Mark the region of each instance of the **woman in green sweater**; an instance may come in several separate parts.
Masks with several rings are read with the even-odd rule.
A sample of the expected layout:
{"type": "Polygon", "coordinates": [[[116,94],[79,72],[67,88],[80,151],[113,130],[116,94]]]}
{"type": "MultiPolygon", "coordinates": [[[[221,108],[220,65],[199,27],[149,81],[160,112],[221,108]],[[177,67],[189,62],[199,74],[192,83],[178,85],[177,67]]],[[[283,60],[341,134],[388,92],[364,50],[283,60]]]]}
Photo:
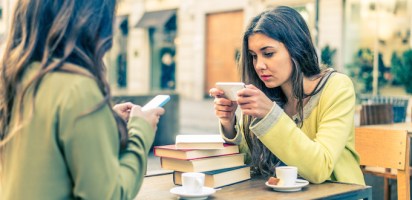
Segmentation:
{"type": "Polygon", "coordinates": [[[211,95],[215,97],[215,112],[220,121],[222,136],[229,142],[240,144],[244,151],[249,152],[253,168],[256,172],[272,177],[276,166],[283,165],[297,166],[299,175],[313,183],[321,183],[327,180],[331,180],[351,183],[364,184],[364,178],[359,166],[359,158],[354,147],[354,126],[355,92],[351,81],[346,75],[337,73],[332,69],[321,69],[307,24],[299,13],[292,8],[281,6],[272,10],[264,12],[252,19],[244,34],[240,70],[242,80],[247,84],[245,88],[237,92],[238,97],[236,103],[224,98],[224,92],[216,88],[210,90],[211,95]],[[236,119],[235,110],[239,107],[242,115],[236,119]]]}
{"type": "Polygon", "coordinates": [[[0,72],[0,181],[1,186],[0,199],[9,200],[38,199],[133,199],[139,190],[146,170],[148,152],[153,142],[159,117],[165,109],[157,108],[142,112],[140,106],[127,103],[117,105],[112,108],[109,102],[111,98],[102,58],[106,51],[110,49],[112,41],[112,28],[115,9],[115,0],[17,0],[16,6],[0,72]]]}

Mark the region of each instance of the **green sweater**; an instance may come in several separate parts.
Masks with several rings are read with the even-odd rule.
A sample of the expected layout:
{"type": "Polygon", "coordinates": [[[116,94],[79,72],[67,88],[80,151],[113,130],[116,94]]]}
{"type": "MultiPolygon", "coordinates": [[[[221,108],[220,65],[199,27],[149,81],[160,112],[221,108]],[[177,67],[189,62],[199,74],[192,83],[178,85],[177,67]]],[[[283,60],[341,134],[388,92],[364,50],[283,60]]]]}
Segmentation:
{"type": "MultiPolygon", "coordinates": [[[[147,155],[154,140],[154,131],[147,121],[137,117],[131,117],[128,123],[129,139],[127,149],[120,152],[118,129],[113,115],[108,105],[92,113],[79,118],[83,114],[88,112],[103,100],[103,96],[96,83],[92,78],[77,74],[58,72],[52,72],[45,76],[39,88],[34,102],[35,110],[32,118],[24,117],[27,123],[5,147],[3,177],[3,189],[0,199],[9,200],[21,200],[32,199],[36,200],[89,199],[97,200],[110,199],[133,199],[141,187],[147,164],[147,155]]],[[[40,68],[40,64],[34,63],[23,79],[26,83],[40,68]]],[[[31,101],[27,100],[24,104],[25,108],[30,108],[31,101]]],[[[29,116],[30,109],[26,109],[24,116],[29,116]]],[[[72,67],[85,71],[73,65],[65,64],[72,67]]]]}
{"type": "MultiPolygon", "coordinates": [[[[292,120],[276,103],[266,117],[259,119],[254,119],[251,124],[250,129],[260,140],[263,144],[283,162],[287,165],[293,166],[297,166],[299,175],[313,183],[321,183],[327,180],[359,184],[365,185],[363,176],[359,164],[359,156],[355,150],[354,139],[355,92],[351,81],[345,74],[333,73],[322,90],[311,98],[305,106],[303,112],[304,122],[301,128],[295,124],[294,119],[298,117],[294,115],[292,120]]],[[[241,148],[247,153],[248,149],[244,141],[243,134],[237,134],[236,138],[231,139],[225,138],[229,142],[241,144],[241,148]]],[[[241,128],[243,122],[239,122],[238,132],[244,133],[241,128]]]]}

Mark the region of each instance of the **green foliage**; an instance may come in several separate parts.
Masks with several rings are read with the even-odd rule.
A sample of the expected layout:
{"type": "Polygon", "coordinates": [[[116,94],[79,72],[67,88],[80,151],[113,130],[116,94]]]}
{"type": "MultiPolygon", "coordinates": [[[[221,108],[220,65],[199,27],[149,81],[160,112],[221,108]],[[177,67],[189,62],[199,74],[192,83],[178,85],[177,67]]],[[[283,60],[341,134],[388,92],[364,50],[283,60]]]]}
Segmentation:
{"type": "Polygon", "coordinates": [[[401,58],[397,57],[397,55],[396,54],[392,56],[392,66],[391,71],[395,77],[395,80],[399,82],[400,84],[404,86],[407,93],[412,94],[412,49],[411,49],[404,52],[401,58]]]}
{"type": "MultiPolygon", "coordinates": [[[[352,63],[347,65],[348,74],[353,80],[355,86],[358,91],[362,93],[371,93],[373,89],[373,72],[374,52],[367,48],[361,48],[355,55],[352,63]]],[[[383,62],[382,56],[379,52],[378,63],[378,88],[387,83],[387,81],[384,76],[388,71],[383,62]]]]}
{"type": "Polygon", "coordinates": [[[334,63],[333,63],[335,55],[337,50],[334,48],[332,48],[328,45],[327,45],[321,49],[321,62],[329,67],[334,66],[334,63]]]}
{"type": "Polygon", "coordinates": [[[354,83],[358,90],[363,93],[369,93],[373,90],[372,85],[373,78],[372,74],[373,70],[373,53],[370,49],[366,48],[363,48],[358,50],[358,51],[355,55],[352,63],[347,66],[347,68],[349,71],[349,75],[354,81],[354,83]]]}
{"type": "Polygon", "coordinates": [[[391,58],[391,72],[394,76],[393,75],[393,80],[392,84],[395,85],[401,85],[402,79],[401,81],[401,76],[398,74],[402,73],[402,68],[401,57],[396,54],[398,53],[394,52],[393,51],[391,58]]]}

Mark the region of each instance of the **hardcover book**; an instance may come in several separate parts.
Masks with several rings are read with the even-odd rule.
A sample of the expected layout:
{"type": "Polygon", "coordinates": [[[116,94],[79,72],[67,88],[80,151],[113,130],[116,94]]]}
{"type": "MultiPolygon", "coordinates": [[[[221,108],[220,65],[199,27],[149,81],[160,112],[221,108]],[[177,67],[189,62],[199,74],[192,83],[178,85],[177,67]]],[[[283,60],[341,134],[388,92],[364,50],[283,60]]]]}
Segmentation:
{"type": "Polygon", "coordinates": [[[222,137],[218,134],[211,134],[207,135],[177,135],[175,144],[177,149],[223,149],[224,147],[224,142],[225,142],[222,137]]]}
{"type": "MultiPolygon", "coordinates": [[[[216,188],[225,186],[233,184],[250,179],[250,166],[245,165],[237,167],[220,169],[211,171],[203,172],[204,174],[205,172],[205,186],[208,187],[216,188]]],[[[173,180],[175,185],[181,185],[182,183],[182,179],[181,177],[183,172],[177,171],[175,171],[173,175],[173,180]]]]}
{"type": "Polygon", "coordinates": [[[154,155],[160,157],[164,157],[180,159],[192,159],[209,157],[213,156],[217,156],[233,154],[239,153],[239,149],[238,145],[224,144],[222,149],[178,149],[177,150],[176,145],[171,145],[155,146],[154,149],[154,155]]]}
{"type": "Polygon", "coordinates": [[[161,168],[166,169],[177,171],[186,172],[199,172],[210,171],[225,168],[235,167],[244,165],[244,154],[231,154],[233,155],[228,155],[211,157],[195,159],[187,160],[177,159],[173,158],[161,157],[161,168]]]}

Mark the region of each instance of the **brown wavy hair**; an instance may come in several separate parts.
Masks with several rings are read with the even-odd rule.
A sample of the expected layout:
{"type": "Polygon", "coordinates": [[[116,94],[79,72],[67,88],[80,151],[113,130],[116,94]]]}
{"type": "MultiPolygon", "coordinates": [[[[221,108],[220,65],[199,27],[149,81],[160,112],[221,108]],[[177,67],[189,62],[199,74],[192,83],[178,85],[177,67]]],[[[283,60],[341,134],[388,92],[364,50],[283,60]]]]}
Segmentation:
{"type": "MultiPolygon", "coordinates": [[[[116,7],[116,0],[18,0],[15,4],[13,20],[3,58],[0,73],[0,148],[18,133],[18,129],[24,124],[22,114],[24,109],[34,109],[34,100],[31,108],[24,108],[23,100],[29,93],[27,92],[29,87],[35,88],[33,94],[27,97],[34,99],[43,78],[47,73],[55,71],[67,71],[63,69],[66,63],[71,63],[86,69],[92,75],[105,99],[94,107],[84,113],[86,115],[96,111],[107,105],[112,108],[110,101],[111,96],[109,86],[106,77],[106,70],[103,60],[104,54],[111,48],[112,42],[114,14],[116,7]],[[22,88],[21,78],[32,62],[41,62],[41,69],[28,86],[22,88]],[[12,117],[17,119],[18,124],[10,128],[10,122],[12,117]],[[11,111],[14,106],[17,112],[16,116],[11,116],[11,111]]],[[[112,110],[118,126],[121,148],[126,147],[127,135],[126,123],[112,110]]],[[[82,74],[73,70],[69,72],[82,74]]]]}
{"type": "MultiPolygon", "coordinates": [[[[242,81],[248,84],[253,84],[268,96],[271,100],[276,102],[279,106],[283,107],[288,100],[280,87],[273,88],[269,88],[261,81],[254,68],[252,55],[248,51],[248,39],[252,34],[260,33],[265,35],[284,44],[290,55],[293,68],[291,78],[293,95],[298,101],[297,105],[299,124],[303,125],[303,99],[318,92],[319,90],[312,92],[312,94],[304,94],[303,81],[303,77],[312,77],[321,73],[321,69],[318,60],[318,56],[314,47],[308,27],[305,21],[297,11],[289,7],[283,6],[279,6],[274,9],[263,12],[252,19],[247,27],[243,37],[241,56],[239,67],[242,81]]],[[[279,163],[279,159],[265,147],[249,129],[252,118],[249,116],[243,116],[243,125],[244,135],[248,146],[251,152],[252,163],[258,173],[268,176],[273,175],[274,169],[279,163]]]]}

